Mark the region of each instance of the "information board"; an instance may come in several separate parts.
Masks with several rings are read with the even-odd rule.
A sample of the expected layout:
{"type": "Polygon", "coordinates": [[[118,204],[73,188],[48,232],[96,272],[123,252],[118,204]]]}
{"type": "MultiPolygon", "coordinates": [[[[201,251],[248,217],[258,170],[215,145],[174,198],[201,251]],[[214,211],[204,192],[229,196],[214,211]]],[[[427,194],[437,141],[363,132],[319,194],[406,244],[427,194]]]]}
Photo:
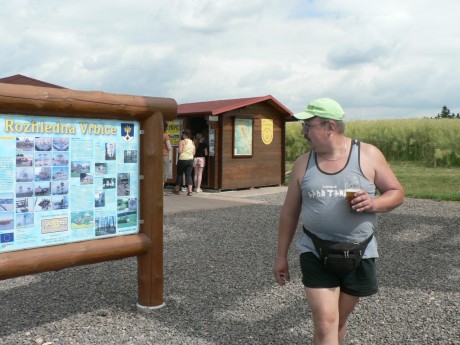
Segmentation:
{"type": "Polygon", "coordinates": [[[139,181],[139,123],[135,121],[104,120],[10,115],[0,115],[0,253],[9,251],[33,248],[128,234],[138,233],[139,181]]]}

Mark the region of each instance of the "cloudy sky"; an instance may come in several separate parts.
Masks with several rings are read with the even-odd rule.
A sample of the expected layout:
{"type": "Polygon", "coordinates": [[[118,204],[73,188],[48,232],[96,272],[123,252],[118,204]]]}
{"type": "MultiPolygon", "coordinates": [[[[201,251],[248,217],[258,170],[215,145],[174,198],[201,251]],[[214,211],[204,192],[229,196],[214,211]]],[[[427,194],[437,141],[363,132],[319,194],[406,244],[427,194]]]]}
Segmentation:
{"type": "Polygon", "coordinates": [[[444,104],[454,113],[460,112],[460,2],[456,0],[390,0],[380,1],[358,0],[128,0],[15,0],[3,2],[0,8],[0,39],[2,46],[0,57],[0,78],[20,74],[77,90],[96,90],[114,93],[173,98],[179,103],[272,95],[293,112],[302,111],[310,100],[321,97],[332,97],[341,103],[350,119],[399,118],[435,116],[444,104]]]}

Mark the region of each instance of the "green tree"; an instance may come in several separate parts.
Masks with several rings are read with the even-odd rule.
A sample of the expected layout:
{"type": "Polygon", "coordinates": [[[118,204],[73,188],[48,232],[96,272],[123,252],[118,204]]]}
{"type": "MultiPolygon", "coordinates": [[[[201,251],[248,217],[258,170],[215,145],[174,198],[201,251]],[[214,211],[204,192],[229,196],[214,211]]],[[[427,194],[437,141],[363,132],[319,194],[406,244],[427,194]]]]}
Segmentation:
{"type": "Polygon", "coordinates": [[[441,111],[440,115],[438,112],[437,118],[449,118],[451,117],[451,113],[449,108],[446,108],[448,107],[444,105],[441,110],[441,111]]]}

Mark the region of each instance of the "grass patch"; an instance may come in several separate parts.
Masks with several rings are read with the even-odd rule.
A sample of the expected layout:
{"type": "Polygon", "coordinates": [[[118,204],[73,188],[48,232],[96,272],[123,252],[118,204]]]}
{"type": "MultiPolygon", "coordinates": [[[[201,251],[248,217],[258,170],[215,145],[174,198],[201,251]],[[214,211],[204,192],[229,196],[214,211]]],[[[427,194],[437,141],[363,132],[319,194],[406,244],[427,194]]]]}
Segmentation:
{"type": "Polygon", "coordinates": [[[431,168],[412,162],[391,162],[390,164],[395,174],[404,188],[406,197],[424,199],[455,201],[460,201],[460,168],[445,168],[439,167],[435,168],[431,168]]]}
{"type": "MultiPolygon", "coordinates": [[[[420,163],[392,161],[390,165],[395,174],[404,188],[406,197],[424,199],[451,201],[460,201],[460,168],[444,168],[440,167],[434,168],[430,168],[425,166],[420,163]]],[[[293,163],[286,161],[286,173],[291,170],[293,163]]],[[[286,179],[286,184],[289,184],[289,174],[286,179]]]]}

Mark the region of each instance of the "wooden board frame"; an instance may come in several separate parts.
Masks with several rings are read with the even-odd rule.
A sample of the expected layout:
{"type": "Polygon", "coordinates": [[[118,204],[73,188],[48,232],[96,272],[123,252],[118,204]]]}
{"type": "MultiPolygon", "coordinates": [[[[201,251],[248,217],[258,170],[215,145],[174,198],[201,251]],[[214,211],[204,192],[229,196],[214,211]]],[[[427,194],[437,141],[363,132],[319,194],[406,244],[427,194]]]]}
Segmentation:
{"type": "Polygon", "coordinates": [[[134,256],[138,256],[138,307],[157,308],[164,304],[163,289],[164,280],[163,259],[163,173],[161,168],[162,162],[162,144],[163,122],[173,120],[177,115],[177,103],[174,99],[103,93],[98,91],[77,91],[73,90],[0,83],[0,114],[16,114],[20,115],[99,119],[132,120],[138,121],[143,132],[140,139],[140,173],[142,177],[139,183],[140,213],[140,230],[138,234],[114,237],[4,253],[0,253],[0,279],[4,279],[42,272],[51,271],[79,265],[90,264],[134,256]]]}

